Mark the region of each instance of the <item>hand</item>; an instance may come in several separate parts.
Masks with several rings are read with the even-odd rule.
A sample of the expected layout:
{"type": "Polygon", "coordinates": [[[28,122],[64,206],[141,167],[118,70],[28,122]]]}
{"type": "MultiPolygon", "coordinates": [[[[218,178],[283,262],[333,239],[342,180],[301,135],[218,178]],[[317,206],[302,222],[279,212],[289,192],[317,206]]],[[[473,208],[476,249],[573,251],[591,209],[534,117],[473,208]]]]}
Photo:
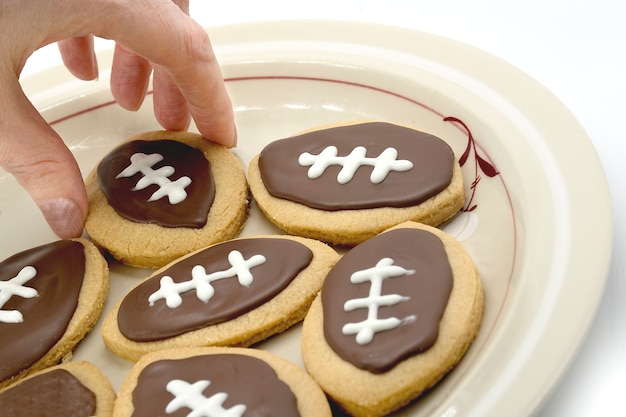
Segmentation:
{"type": "Polygon", "coordinates": [[[93,35],[116,40],[111,79],[111,90],[118,103],[127,110],[139,109],[145,95],[150,75],[153,71],[154,110],[157,120],[166,129],[185,130],[193,118],[200,133],[212,141],[229,146],[237,144],[232,106],[206,32],[188,16],[188,0],[123,0],[1,0],[0,6],[0,90],[4,92],[0,105],[0,166],[15,177],[31,196],[56,234],[63,238],[81,236],[88,207],[86,192],[77,163],[61,139],[34,108],[22,91],[17,79],[26,60],[37,48],[58,41],[64,63],[75,76],[87,80],[95,78],[98,72],[93,46],[93,35]]]}

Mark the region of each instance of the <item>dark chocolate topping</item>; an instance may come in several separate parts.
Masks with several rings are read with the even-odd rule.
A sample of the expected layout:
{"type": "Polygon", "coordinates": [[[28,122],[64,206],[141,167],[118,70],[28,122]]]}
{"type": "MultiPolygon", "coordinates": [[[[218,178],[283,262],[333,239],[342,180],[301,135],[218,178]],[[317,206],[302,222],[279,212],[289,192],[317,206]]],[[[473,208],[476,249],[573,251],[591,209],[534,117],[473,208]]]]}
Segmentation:
{"type": "Polygon", "coordinates": [[[47,353],[61,338],[65,332],[78,304],[78,299],[85,273],[85,257],[83,244],[68,239],[40,246],[17,254],[0,263],[0,281],[8,281],[17,276],[24,267],[31,266],[37,270],[36,276],[22,285],[38,290],[38,295],[32,299],[13,295],[1,309],[6,310],[18,310],[23,316],[23,323],[7,323],[0,321],[0,380],[6,380],[32,365],[47,353]]]}
{"type": "Polygon", "coordinates": [[[360,368],[376,373],[385,372],[410,356],[430,348],[437,340],[440,320],[445,310],[452,287],[452,272],[442,241],[429,231],[407,228],[394,230],[381,234],[355,247],[344,255],[327,276],[322,291],[323,316],[325,338],[333,350],[345,360],[360,368]],[[414,272],[383,279],[380,295],[397,294],[408,298],[392,306],[379,306],[377,318],[382,319],[393,317],[400,319],[402,323],[396,328],[375,333],[371,342],[364,344],[357,343],[355,334],[344,334],[343,328],[345,324],[362,322],[368,315],[368,308],[358,308],[348,312],[344,311],[344,305],[348,300],[369,297],[372,284],[368,281],[356,284],[351,282],[351,277],[354,272],[374,268],[382,258],[390,258],[395,265],[414,272]]]}
{"type": "Polygon", "coordinates": [[[76,378],[69,372],[61,369],[57,369],[26,380],[19,384],[8,389],[0,394],[0,415],[15,417],[31,417],[35,416],[50,417],[89,417],[95,415],[96,405],[96,396],[76,378]]]}
{"type": "MultiPolygon", "coordinates": [[[[149,417],[166,415],[164,410],[175,397],[166,387],[173,380],[180,380],[191,384],[201,381],[210,381],[210,385],[201,394],[207,398],[220,392],[228,395],[222,405],[225,410],[240,405],[246,405],[244,417],[296,417],[300,415],[297,408],[297,400],[290,388],[278,378],[273,368],[260,359],[240,354],[217,354],[190,357],[183,359],[158,361],[150,364],[143,369],[138,377],[137,385],[133,392],[133,402],[134,410],[131,417],[149,417]]],[[[191,411],[188,407],[182,406],[178,410],[167,415],[173,417],[187,417],[191,411]]]]}
{"type": "Polygon", "coordinates": [[[259,168],[264,186],[272,196],[300,203],[310,207],[329,211],[351,209],[361,209],[381,207],[404,207],[416,205],[439,193],[450,184],[453,172],[454,156],[452,149],[442,140],[432,135],[392,124],[376,122],[338,127],[306,133],[301,135],[272,142],[260,153],[259,168]],[[365,146],[367,158],[376,158],[388,147],[396,148],[398,154],[397,159],[410,161],[413,165],[411,169],[402,172],[390,171],[382,183],[374,184],[370,181],[371,166],[359,167],[352,180],[345,184],[339,184],[336,179],[341,166],[329,166],[318,179],[309,179],[307,175],[310,166],[301,166],[297,160],[304,151],[316,156],[329,145],[338,148],[337,157],[348,156],[356,146],[365,146]]]}
{"type": "Polygon", "coordinates": [[[225,242],[209,248],[174,264],[166,270],[140,284],[126,296],[120,306],[117,319],[120,332],[130,340],[141,342],[160,340],[235,318],[267,302],[285,288],[304,269],[308,266],[312,258],[312,251],[304,245],[289,239],[271,238],[251,238],[225,242]],[[192,268],[197,265],[204,267],[207,275],[230,269],[231,265],[228,260],[228,254],[234,250],[239,251],[246,261],[256,255],[265,256],[265,262],[250,269],[253,277],[252,283],[247,287],[239,284],[237,276],[213,281],[211,285],[215,291],[213,297],[206,302],[199,300],[195,289],[181,294],[182,304],[174,308],[168,307],[163,299],[156,300],[151,307],[148,298],[159,289],[162,276],[170,276],[175,283],[190,281],[192,268]]]}
{"type": "Polygon", "coordinates": [[[215,187],[209,163],[202,151],[183,143],[172,140],[158,140],[152,141],[136,140],[124,143],[108,154],[98,165],[97,176],[102,190],[108,202],[118,214],[132,221],[140,223],[154,223],[167,227],[182,227],[201,228],[206,224],[209,211],[215,197],[215,187]],[[139,180],[146,177],[140,171],[129,177],[117,177],[131,164],[130,157],[137,152],[148,155],[159,154],[165,158],[151,166],[152,171],[167,166],[174,168],[174,173],[166,177],[165,182],[175,182],[187,176],[192,182],[184,188],[187,195],[183,201],[173,204],[165,196],[152,201],[148,201],[160,187],[154,183],[142,189],[135,189],[139,180]]]}

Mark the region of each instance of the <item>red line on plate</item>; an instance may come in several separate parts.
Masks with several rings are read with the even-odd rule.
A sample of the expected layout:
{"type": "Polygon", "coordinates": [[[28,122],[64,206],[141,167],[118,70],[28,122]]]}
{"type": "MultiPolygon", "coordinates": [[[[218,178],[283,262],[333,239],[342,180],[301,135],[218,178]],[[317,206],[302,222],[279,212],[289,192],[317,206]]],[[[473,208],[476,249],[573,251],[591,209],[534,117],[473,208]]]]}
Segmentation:
{"type": "Polygon", "coordinates": [[[253,76],[249,77],[233,77],[224,79],[227,82],[247,81],[254,80],[290,80],[326,82],[354,86],[382,93],[396,97],[409,102],[425,109],[443,118],[445,116],[436,110],[418,101],[397,93],[381,88],[366,84],[351,81],[341,80],[319,77],[295,76],[253,76]]]}
{"type": "MultiPolygon", "coordinates": [[[[225,82],[232,82],[262,80],[294,80],[324,82],[348,85],[375,91],[401,99],[423,108],[442,118],[446,116],[433,108],[409,97],[381,88],[365,84],[350,81],[316,77],[278,75],[276,76],[266,75],[268,76],[258,76],[236,77],[225,78],[225,82]]],[[[80,110],[49,122],[51,126],[85,114],[117,103],[114,99],[106,102],[80,110]]],[[[514,271],[517,260],[517,233],[516,222],[513,220],[513,232],[514,236],[513,243],[513,256],[511,268],[507,280],[507,284],[504,298],[508,298],[514,271]]],[[[505,192],[513,218],[515,219],[512,199],[508,189],[501,175],[497,175],[504,188],[505,192]]],[[[487,334],[482,345],[476,347],[478,351],[484,350],[487,342],[492,336],[496,326],[492,326],[492,328],[486,330],[487,334]]],[[[495,324],[497,323],[503,311],[504,303],[497,308],[495,324]]],[[[462,126],[456,124],[452,124],[460,131],[465,132],[462,126]]],[[[145,94],[149,95],[153,93],[152,89],[145,94]]]]}
{"type": "Polygon", "coordinates": [[[99,109],[105,107],[115,104],[116,102],[115,100],[111,100],[91,107],[86,108],[74,113],[69,114],[58,119],[56,119],[48,123],[51,126],[73,118],[99,109]]]}

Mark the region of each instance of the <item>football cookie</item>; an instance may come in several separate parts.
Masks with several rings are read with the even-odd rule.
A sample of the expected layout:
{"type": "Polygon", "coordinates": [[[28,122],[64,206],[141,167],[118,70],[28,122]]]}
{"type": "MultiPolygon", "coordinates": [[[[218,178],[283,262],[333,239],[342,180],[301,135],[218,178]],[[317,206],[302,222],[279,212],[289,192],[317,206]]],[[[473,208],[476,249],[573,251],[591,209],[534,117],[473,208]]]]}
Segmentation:
{"type": "Polygon", "coordinates": [[[114,417],[148,417],[169,415],[173,417],[198,416],[219,416],[298,417],[331,417],[331,411],[324,393],[307,373],[293,364],[268,352],[254,349],[205,347],[167,350],[149,354],[141,358],[130,371],[121,388],[114,410],[114,417]]]}
{"type": "Polygon", "coordinates": [[[108,379],[97,367],[88,362],[69,362],[64,364],[52,367],[32,375],[0,391],[0,414],[4,416],[19,417],[30,417],[34,416],[47,417],[69,416],[74,417],[111,417],[113,413],[113,408],[116,395],[108,379]]]}
{"type": "Polygon", "coordinates": [[[410,222],[393,228],[355,247],[344,255],[327,276],[320,294],[316,299],[304,321],[302,337],[302,354],[306,368],[326,393],[350,414],[359,417],[377,417],[385,415],[405,405],[435,384],[459,362],[477,334],[481,324],[484,306],[484,296],[479,275],[471,259],[460,243],[437,228],[410,222]]]}
{"type": "Polygon", "coordinates": [[[116,355],[135,361],[147,352],[176,347],[207,346],[248,346],[284,330],[303,319],[311,303],[319,291],[325,276],[338,259],[338,254],[325,243],[305,238],[284,236],[268,236],[236,239],[211,246],[186,256],[157,271],[134,289],[107,315],[103,323],[102,334],[105,345],[116,355]]]}
{"type": "Polygon", "coordinates": [[[382,122],[370,122],[322,128],[270,143],[250,162],[248,171],[251,191],[260,208],[271,222],[288,233],[318,239],[335,244],[352,245],[359,243],[399,223],[411,220],[435,226],[455,215],[463,205],[465,196],[461,170],[449,145],[435,136],[406,127],[382,122]]]}
{"type": "Polygon", "coordinates": [[[30,249],[14,255],[0,263],[0,389],[32,373],[56,364],[71,353],[74,348],[94,326],[102,311],[109,287],[108,267],[97,248],[91,243],[82,239],[57,241],[30,249]]]}
{"type": "Polygon", "coordinates": [[[181,256],[200,248],[236,237],[242,229],[248,214],[249,194],[245,171],[236,156],[225,147],[214,144],[196,133],[156,131],[142,133],[129,138],[107,155],[85,180],[90,204],[85,227],[91,239],[123,263],[133,266],[158,268],[181,256]]]}

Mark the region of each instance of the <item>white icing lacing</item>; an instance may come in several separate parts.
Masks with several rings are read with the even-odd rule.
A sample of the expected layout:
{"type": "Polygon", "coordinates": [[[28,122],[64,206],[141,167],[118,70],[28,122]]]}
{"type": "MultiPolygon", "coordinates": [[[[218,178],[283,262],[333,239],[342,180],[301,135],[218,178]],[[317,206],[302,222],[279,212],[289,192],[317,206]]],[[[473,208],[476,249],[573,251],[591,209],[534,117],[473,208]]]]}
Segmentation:
{"type": "Polygon", "coordinates": [[[187,196],[185,189],[192,181],[189,177],[184,176],[172,182],[168,177],[174,174],[175,170],[172,166],[164,166],[154,171],[151,167],[165,158],[158,153],[152,154],[134,153],[130,158],[131,164],[115,177],[117,178],[130,177],[140,172],[144,175],[137,183],[133,190],[141,190],[153,184],[158,185],[159,189],[152,194],[148,201],[152,202],[167,196],[170,204],[177,204],[185,200],[187,196]]]}
{"type": "Polygon", "coordinates": [[[413,163],[407,160],[397,160],[398,153],[396,149],[391,147],[385,149],[378,157],[374,158],[366,157],[366,148],[362,146],[355,147],[348,156],[342,157],[337,157],[338,149],[334,146],[329,146],[324,149],[317,156],[306,152],[299,155],[298,162],[301,166],[310,166],[307,174],[310,179],[314,179],[320,177],[329,166],[336,165],[343,166],[337,176],[337,180],[339,184],[345,184],[351,181],[357,170],[362,166],[372,166],[374,167],[370,176],[371,183],[378,184],[384,181],[390,171],[396,171],[401,172],[410,170],[413,166],[413,163]]]}
{"type": "Polygon", "coordinates": [[[240,404],[227,409],[223,408],[223,404],[229,395],[225,393],[217,393],[209,397],[204,397],[203,392],[210,384],[210,380],[201,380],[191,384],[182,380],[171,380],[166,387],[167,391],[174,395],[175,398],[168,403],[165,410],[167,414],[171,414],[184,407],[191,410],[186,417],[242,417],[246,410],[246,405],[240,404]]]}
{"type": "Polygon", "coordinates": [[[344,305],[344,311],[351,311],[361,308],[368,308],[367,319],[360,322],[344,324],[341,332],[346,335],[356,334],[356,342],[361,345],[371,343],[375,334],[382,331],[394,329],[403,323],[416,321],[416,316],[412,315],[401,319],[394,317],[379,320],[378,315],[379,307],[395,305],[410,298],[395,294],[382,295],[382,284],[385,279],[413,274],[415,270],[409,270],[393,264],[394,260],[390,258],[383,258],[372,268],[358,271],[352,274],[350,280],[354,285],[369,281],[371,283],[368,297],[348,300],[344,305]]]}
{"type": "Polygon", "coordinates": [[[0,322],[9,323],[20,323],[24,321],[22,313],[16,310],[1,310],[4,305],[8,302],[11,297],[16,296],[24,298],[32,298],[38,296],[38,291],[33,288],[22,285],[36,277],[37,272],[35,268],[31,266],[26,266],[14,277],[8,281],[0,281],[0,322]]]}
{"type": "Polygon", "coordinates": [[[148,299],[150,306],[153,306],[156,301],[165,298],[166,304],[169,308],[176,308],[182,304],[182,297],[179,295],[188,291],[195,290],[197,298],[206,303],[213,297],[215,291],[211,283],[218,280],[228,278],[237,277],[239,284],[245,287],[249,287],[253,281],[253,276],[250,270],[254,267],[265,263],[266,259],[263,255],[254,255],[246,261],[240,251],[232,250],[228,256],[228,260],[231,266],[229,269],[208,274],[203,266],[199,265],[194,266],[191,271],[192,279],[184,282],[175,283],[170,276],[163,276],[160,281],[160,289],[150,295],[148,299]]]}

